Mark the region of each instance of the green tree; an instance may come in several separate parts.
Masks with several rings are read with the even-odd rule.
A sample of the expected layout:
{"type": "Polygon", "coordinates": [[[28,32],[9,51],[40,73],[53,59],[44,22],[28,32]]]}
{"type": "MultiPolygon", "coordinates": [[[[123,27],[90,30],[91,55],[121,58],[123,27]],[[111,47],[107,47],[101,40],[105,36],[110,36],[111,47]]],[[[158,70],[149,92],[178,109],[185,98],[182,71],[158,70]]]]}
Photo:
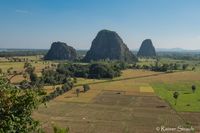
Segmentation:
{"type": "Polygon", "coordinates": [[[192,71],[195,71],[196,68],[194,67],[192,67],[192,71]]]}
{"type": "Polygon", "coordinates": [[[34,109],[36,109],[41,101],[37,91],[34,89],[19,89],[8,82],[6,78],[2,77],[0,77],[0,119],[0,132],[3,133],[15,133],[13,132],[22,133],[26,133],[33,132],[39,129],[38,127],[39,123],[39,122],[34,120],[31,116],[32,113],[34,109]]]}
{"type": "Polygon", "coordinates": [[[179,96],[179,93],[175,91],[173,94],[173,96],[175,100],[175,106],[177,104],[177,100],[179,96]]]}
{"type": "Polygon", "coordinates": [[[84,92],[88,91],[90,88],[91,87],[87,84],[84,84],[83,86],[84,92]]]}
{"type": "Polygon", "coordinates": [[[38,79],[37,74],[33,73],[30,73],[30,79],[32,83],[36,83],[36,82],[38,79]]]}
{"type": "Polygon", "coordinates": [[[0,74],[4,73],[3,72],[3,71],[0,67],[0,74]]]}
{"type": "Polygon", "coordinates": [[[189,65],[187,64],[183,64],[182,66],[182,70],[186,70],[187,69],[189,65]]]}
{"type": "Polygon", "coordinates": [[[196,87],[195,85],[191,85],[193,86],[191,87],[193,92],[194,93],[195,93],[196,87]]]}
{"type": "Polygon", "coordinates": [[[79,98],[80,89],[76,89],[77,98],[78,96],[79,98]]]}
{"type": "Polygon", "coordinates": [[[174,70],[178,70],[179,67],[178,64],[175,63],[174,66],[174,70]]]}
{"type": "Polygon", "coordinates": [[[111,64],[103,62],[98,62],[96,63],[91,64],[89,68],[89,72],[90,78],[99,78],[97,79],[104,78],[112,78],[120,75],[120,70],[115,67],[115,70],[111,64]]]}

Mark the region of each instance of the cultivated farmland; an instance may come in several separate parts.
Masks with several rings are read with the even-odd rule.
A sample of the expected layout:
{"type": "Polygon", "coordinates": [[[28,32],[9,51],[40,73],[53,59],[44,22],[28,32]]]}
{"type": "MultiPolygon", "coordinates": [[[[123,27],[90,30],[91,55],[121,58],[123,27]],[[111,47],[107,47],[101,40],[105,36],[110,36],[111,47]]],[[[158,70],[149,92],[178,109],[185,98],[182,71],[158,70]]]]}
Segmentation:
{"type": "Polygon", "coordinates": [[[175,127],[180,126],[188,127],[193,126],[197,132],[200,128],[200,124],[197,117],[200,117],[199,108],[199,102],[198,100],[199,94],[198,90],[194,95],[196,96],[191,99],[190,94],[183,94],[186,92],[191,92],[190,85],[195,84],[199,87],[199,82],[200,78],[199,73],[187,71],[172,73],[161,73],[139,70],[125,70],[121,77],[110,80],[92,80],[82,79],[78,80],[77,86],[68,92],[47,103],[47,107],[41,106],[38,111],[35,112],[34,117],[44,122],[44,129],[50,131],[52,123],[55,123],[62,127],[69,127],[71,132],[156,132],[156,127],[164,126],[169,127],[175,127]],[[82,90],[81,84],[85,83],[88,83],[92,89],[85,93],[81,92],[78,98],[75,92],[76,88],[80,88],[82,90]],[[178,91],[182,92],[178,101],[177,107],[174,105],[174,101],[172,93],[174,91],[178,91]],[[188,102],[192,105],[187,106],[188,102]],[[186,84],[185,81],[189,81],[186,84]],[[162,89],[166,91],[164,93],[162,89]],[[188,113],[184,111],[189,111],[188,113]]]}

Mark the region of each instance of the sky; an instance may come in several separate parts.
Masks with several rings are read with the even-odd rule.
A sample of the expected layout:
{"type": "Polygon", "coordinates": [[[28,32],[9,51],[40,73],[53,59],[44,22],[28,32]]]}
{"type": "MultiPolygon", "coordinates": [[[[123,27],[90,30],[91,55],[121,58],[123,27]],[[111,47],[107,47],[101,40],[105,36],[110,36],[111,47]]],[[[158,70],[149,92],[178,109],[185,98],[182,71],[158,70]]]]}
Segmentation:
{"type": "Polygon", "coordinates": [[[50,48],[52,42],[58,41],[62,41],[77,49],[89,49],[91,45],[92,41],[100,30],[105,29],[116,31],[130,49],[138,49],[144,39],[151,39],[156,48],[172,48],[195,49],[200,49],[200,0],[0,0],[0,48],[25,48],[46,49],[50,48]]]}

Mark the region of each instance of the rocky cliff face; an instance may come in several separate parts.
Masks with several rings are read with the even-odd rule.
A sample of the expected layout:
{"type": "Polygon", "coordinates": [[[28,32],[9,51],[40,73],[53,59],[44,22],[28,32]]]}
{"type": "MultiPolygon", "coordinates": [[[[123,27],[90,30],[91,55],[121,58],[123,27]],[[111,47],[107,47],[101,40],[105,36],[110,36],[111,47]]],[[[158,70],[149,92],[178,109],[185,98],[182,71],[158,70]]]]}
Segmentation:
{"type": "Polygon", "coordinates": [[[131,62],[137,61],[137,59],[133,54],[123,42],[122,40],[117,33],[112,31],[106,30],[101,30],[97,35],[93,41],[90,49],[87,53],[84,59],[84,61],[99,60],[103,59],[118,60],[124,61],[131,62]]]}
{"type": "Polygon", "coordinates": [[[147,39],[143,41],[140,48],[138,54],[137,52],[137,56],[142,57],[156,57],[156,51],[151,40],[149,39],[147,39]]]}
{"type": "Polygon", "coordinates": [[[73,60],[77,58],[77,54],[75,49],[73,47],[69,46],[65,43],[61,42],[55,42],[53,43],[52,43],[51,47],[47,54],[45,55],[44,59],[47,60],[73,60]]]}

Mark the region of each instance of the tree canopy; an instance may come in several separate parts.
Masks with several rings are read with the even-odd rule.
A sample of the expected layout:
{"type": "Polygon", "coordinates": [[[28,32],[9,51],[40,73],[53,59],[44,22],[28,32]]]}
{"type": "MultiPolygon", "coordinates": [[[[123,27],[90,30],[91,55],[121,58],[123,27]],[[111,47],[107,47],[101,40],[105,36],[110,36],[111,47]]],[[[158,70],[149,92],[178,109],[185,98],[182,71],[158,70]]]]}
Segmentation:
{"type": "Polygon", "coordinates": [[[15,86],[10,84],[6,78],[2,77],[0,77],[0,119],[0,132],[7,133],[11,132],[26,133],[38,130],[38,126],[39,122],[34,120],[31,116],[32,113],[34,109],[36,109],[41,101],[40,97],[39,96],[39,92],[41,92],[36,89],[20,89],[15,86]]]}

